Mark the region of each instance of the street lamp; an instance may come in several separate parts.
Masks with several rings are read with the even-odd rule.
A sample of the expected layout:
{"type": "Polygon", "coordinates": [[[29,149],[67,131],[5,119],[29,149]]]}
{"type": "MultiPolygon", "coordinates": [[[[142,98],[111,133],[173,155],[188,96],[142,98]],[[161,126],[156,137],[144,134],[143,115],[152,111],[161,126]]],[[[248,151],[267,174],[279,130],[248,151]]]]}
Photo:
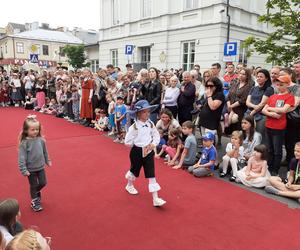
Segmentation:
{"type": "MultiPolygon", "coordinates": [[[[227,24],[227,36],[226,41],[229,42],[230,38],[230,29],[231,21],[231,17],[229,13],[229,6],[230,8],[229,0],[227,0],[226,7],[227,24]]],[[[219,13],[223,13],[226,11],[223,9],[219,11],[219,13]]]]}
{"type": "Polygon", "coordinates": [[[231,20],[231,16],[229,14],[229,6],[230,8],[229,1],[231,0],[227,0],[226,8],[227,22],[227,42],[229,42],[230,38],[230,30],[231,20]]]}

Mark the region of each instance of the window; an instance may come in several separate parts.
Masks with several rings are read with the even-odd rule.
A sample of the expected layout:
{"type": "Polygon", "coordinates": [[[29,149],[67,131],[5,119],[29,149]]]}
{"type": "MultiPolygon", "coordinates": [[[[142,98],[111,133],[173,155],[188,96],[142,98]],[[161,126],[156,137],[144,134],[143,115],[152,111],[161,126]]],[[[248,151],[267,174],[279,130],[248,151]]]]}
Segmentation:
{"type": "Polygon", "coordinates": [[[49,55],[49,46],[47,45],[42,45],[43,55],[49,55]]]}
{"type": "Polygon", "coordinates": [[[145,47],[141,47],[141,63],[150,63],[151,57],[151,47],[149,46],[145,47]]]}
{"type": "Polygon", "coordinates": [[[193,68],[195,59],[195,41],[190,41],[188,42],[184,42],[182,43],[183,59],[183,65],[182,63],[183,69],[184,71],[189,70],[190,70],[193,68]]]}
{"type": "Polygon", "coordinates": [[[196,8],[198,8],[198,0],[184,0],[184,9],[186,10],[196,8]]]}
{"type": "Polygon", "coordinates": [[[113,25],[115,25],[119,24],[119,0],[112,0],[112,9],[113,25]]]}
{"type": "Polygon", "coordinates": [[[119,66],[118,65],[118,51],[117,49],[113,49],[112,51],[111,49],[111,64],[115,67],[119,66]]]}
{"type": "Polygon", "coordinates": [[[7,42],[5,44],[5,53],[7,54],[8,53],[8,49],[7,42]]]}
{"type": "Polygon", "coordinates": [[[59,47],[59,55],[63,57],[65,57],[65,54],[63,50],[64,47],[59,47]]]}
{"type": "Polygon", "coordinates": [[[95,65],[95,71],[96,73],[99,69],[99,60],[96,60],[95,65]]]}
{"type": "Polygon", "coordinates": [[[16,42],[16,47],[17,53],[23,54],[24,52],[24,44],[20,42],[16,42]]]}
{"type": "Polygon", "coordinates": [[[152,0],[142,0],[142,18],[152,17],[151,16],[152,4],[152,0]]]}
{"type": "Polygon", "coordinates": [[[244,48],[243,46],[243,42],[245,41],[240,41],[239,56],[238,60],[240,64],[241,63],[247,64],[247,56],[248,52],[247,48],[244,48]]]}
{"type": "Polygon", "coordinates": [[[91,60],[90,63],[90,70],[94,73],[96,73],[99,69],[99,60],[91,60]]]}

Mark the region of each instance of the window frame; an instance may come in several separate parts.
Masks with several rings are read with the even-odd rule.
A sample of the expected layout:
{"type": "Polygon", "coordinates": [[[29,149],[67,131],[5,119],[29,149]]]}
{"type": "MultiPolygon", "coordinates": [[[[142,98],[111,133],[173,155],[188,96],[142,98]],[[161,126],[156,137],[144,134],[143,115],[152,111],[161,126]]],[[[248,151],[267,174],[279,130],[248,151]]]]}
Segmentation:
{"type": "Polygon", "coordinates": [[[19,54],[24,54],[24,43],[22,42],[16,42],[16,52],[19,54]]]}
{"type": "Polygon", "coordinates": [[[63,46],[59,46],[59,56],[61,57],[65,57],[65,53],[63,51],[64,46],[63,48],[63,46]]]}
{"type": "Polygon", "coordinates": [[[148,63],[146,64],[150,63],[151,59],[151,46],[145,46],[140,48],[141,50],[141,63],[148,63]],[[147,53],[144,53],[145,52],[147,53]]]}
{"type": "Polygon", "coordinates": [[[120,22],[119,8],[120,4],[119,5],[119,0],[112,0],[112,25],[118,25],[120,22]]]}
{"type": "Polygon", "coordinates": [[[199,0],[184,0],[184,4],[183,9],[185,10],[189,10],[194,9],[199,7],[199,0]],[[189,4],[190,6],[187,5],[189,4]]]}
{"type": "Polygon", "coordinates": [[[181,44],[181,58],[182,62],[181,64],[184,71],[188,71],[192,69],[193,69],[195,63],[196,45],[196,41],[194,40],[191,40],[187,41],[182,41],[181,44]],[[187,44],[187,52],[185,52],[185,44],[187,44]],[[185,56],[187,56],[187,59],[185,63],[185,60],[185,56]],[[192,48],[194,48],[194,51],[192,51],[192,48]]]}
{"type": "Polygon", "coordinates": [[[49,45],[42,45],[42,54],[46,56],[49,56],[49,45]],[[46,48],[47,46],[47,54],[43,52],[45,52],[44,48],[45,49],[46,48]]]}
{"type": "Polygon", "coordinates": [[[119,52],[118,54],[118,49],[111,49],[110,52],[110,59],[111,63],[114,67],[118,67],[118,56],[119,52]]]}
{"type": "Polygon", "coordinates": [[[141,0],[141,17],[144,18],[148,18],[152,16],[152,7],[153,1],[151,0],[141,0]]]}
{"type": "Polygon", "coordinates": [[[248,60],[248,55],[247,57],[248,52],[248,48],[246,47],[247,48],[243,48],[243,43],[246,41],[240,40],[239,52],[238,57],[238,62],[241,63],[247,64],[248,60]]]}

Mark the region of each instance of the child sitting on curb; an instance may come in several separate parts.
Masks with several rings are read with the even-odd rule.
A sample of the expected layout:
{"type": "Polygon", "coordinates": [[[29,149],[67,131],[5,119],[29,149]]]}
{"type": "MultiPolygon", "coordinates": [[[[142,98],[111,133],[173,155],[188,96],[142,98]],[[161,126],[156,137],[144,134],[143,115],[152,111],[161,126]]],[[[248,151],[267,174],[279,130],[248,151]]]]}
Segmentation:
{"type": "Polygon", "coordinates": [[[194,123],[190,121],[187,121],[182,124],[182,133],[187,136],[186,140],[185,140],[183,152],[182,152],[179,163],[172,168],[175,169],[184,168],[186,169],[190,166],[195,164],[197,151],[197,144],[195,135],[193,134],[195,125],[194,124],[194,123]]]}
{"type": "Polygon", "coordinates": [[[214,170],[215,164],[217,157],[217,153],[216,149],[213,144],[215,139],[214,134],[210,132],[208,132],[202,137],[204,149],[202,151],[201,157],[199,161],[199,162],[194,165],[189,167],[188,170],[191,173],[196,177],[212,176],[214,170]]]}

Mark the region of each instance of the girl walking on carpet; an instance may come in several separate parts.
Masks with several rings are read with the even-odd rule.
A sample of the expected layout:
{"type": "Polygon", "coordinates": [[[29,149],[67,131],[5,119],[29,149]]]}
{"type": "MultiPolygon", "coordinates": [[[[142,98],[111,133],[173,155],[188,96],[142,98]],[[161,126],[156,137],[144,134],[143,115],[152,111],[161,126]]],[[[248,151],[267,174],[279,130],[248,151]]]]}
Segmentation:
{"type": "Polygon", "coordinates": [[[41,123],[37,120],[35,115],[28,115],[23,124],[23,128],[19,138],[19,143],[18,162],[19,168],[23,176],[27,176],[29,181],[30,188],[31,202],[31,208],[36,212],[43,210],[41,203],[41,192],[42,188],[46,186],[46,176],[44,166],[46,165],[51,166],[51,162],[49,158],[45,140],[41,134],[41,123]]]}
{"type": "Polygon", "coordinates": [[[135,122],[131,125],[125,138],[125,144],[132,147],[130,153],[130,158],[131,166],[130,170],[126,173],[125,177],[128,182],[125,188],[129,194],[134,195],[138,194],[138,191],[134,187],[133,183],[139,175],[140,171],[143,166],[144,170],[145,176],[149,181],[148,189],[151,194],[152,192],[153,202],[153,206],[162,206],[167,202],[162,199],[158,197],[158,191],[161,189],[159,184],[156,182],[154,164],[154,153],[153,149],[159,144],[160,140],[160,136],[158,131],[153,123],[149,118],[151,111],[156,109],[158,105],[149,105],[148,101],[144,100],[139,100],[134,106],[133,110],[129,111],[129,113],[136,116],[135,122]]]}

